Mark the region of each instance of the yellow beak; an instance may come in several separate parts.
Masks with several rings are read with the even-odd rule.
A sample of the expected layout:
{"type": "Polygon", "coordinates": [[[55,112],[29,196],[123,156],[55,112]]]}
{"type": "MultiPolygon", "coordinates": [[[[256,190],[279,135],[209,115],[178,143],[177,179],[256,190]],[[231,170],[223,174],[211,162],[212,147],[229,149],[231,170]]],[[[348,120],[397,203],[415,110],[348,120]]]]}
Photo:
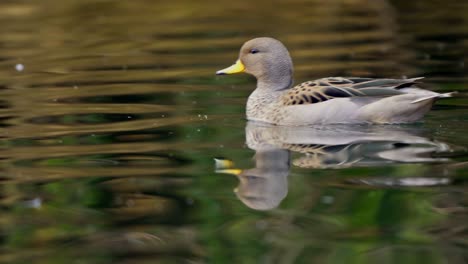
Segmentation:
{"type": "Polygon", "coordinates": [[[239,73],[244,72],[245,68],[245,67],[242,62],[238,59],[235,64],[227,68],[220,70],[216,72],[216,75],[221,75],[239,73]]]}

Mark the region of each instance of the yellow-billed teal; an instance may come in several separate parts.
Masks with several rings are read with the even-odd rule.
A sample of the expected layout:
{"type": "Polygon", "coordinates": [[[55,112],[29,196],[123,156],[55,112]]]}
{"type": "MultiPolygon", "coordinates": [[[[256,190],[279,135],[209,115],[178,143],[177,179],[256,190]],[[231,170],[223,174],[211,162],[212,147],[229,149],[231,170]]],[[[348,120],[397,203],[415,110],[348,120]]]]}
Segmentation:
{"type": "Polygon", "coordinates": [[[258,86],[248,99],[246,112],[248,120],[259,121],[279,125],[298,125],[348,123],[405,123],[417,121],[423,117],[430,109],[435,100],[439,98],[450,97],[452,93],[446,93],[442,94],[415,87],[417,81],[422,78],[400,79],[383,79],[348,77],[329,77],[305,82],[293,87],[293,64],[287,48],[279,41],[272,38],[263,37],[246,41],[240,51],[239,58],[234,65],[216,72],[219,75],[245,72],[256,77],[258,86]]]}

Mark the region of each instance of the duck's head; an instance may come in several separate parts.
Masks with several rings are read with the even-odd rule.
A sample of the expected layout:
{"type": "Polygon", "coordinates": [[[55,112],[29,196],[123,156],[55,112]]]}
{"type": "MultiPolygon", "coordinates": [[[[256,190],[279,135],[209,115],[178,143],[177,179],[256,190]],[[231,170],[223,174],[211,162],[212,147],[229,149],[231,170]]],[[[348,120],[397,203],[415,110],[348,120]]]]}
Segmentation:
{"type": "Polygon", "coordinates": [[[216,72],[217,75],[231,74],[243,72],[249,73],[257,78],[258,83],[257,88],[266,87],[276,90],[288,88],[292,85],[293,64],[288,51],[284,45],[279,41],[275,39],[267,37],[263,37],[250,40],[244,43],[240,50],[239,57],[235,64],[229,67],[216,72]]]}

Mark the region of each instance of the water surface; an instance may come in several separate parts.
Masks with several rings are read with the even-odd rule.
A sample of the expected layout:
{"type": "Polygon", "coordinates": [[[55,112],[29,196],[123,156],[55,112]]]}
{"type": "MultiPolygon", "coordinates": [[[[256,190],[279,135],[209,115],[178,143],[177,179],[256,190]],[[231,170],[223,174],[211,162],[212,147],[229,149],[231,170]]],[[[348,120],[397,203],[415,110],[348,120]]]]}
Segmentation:
{"type": "Polygon", "coordinates": [[[16,263],[216,263],[464,263],[468,260],[467,131],[468,123],[467,106],[468,4],[462,1],[367,1],[363,0],[331,1],[232,1],[223,5],[218,1],[87,1],[25,0],[0,2],[0,91],[1,263],[16,263]],[[438,102],[423,122],[414,125],[281,128],[246,122],[244,115],[245,99],[255,86],[255,80],[245,75],[215,77],[214,72],[233,63],[243,42],[257,36],[272,36],[284,41],[294,60],[296,82],[328,76],[395,77],[425,76],[425,88],[440,92],[459,91],[457,97],[438,102]]]}

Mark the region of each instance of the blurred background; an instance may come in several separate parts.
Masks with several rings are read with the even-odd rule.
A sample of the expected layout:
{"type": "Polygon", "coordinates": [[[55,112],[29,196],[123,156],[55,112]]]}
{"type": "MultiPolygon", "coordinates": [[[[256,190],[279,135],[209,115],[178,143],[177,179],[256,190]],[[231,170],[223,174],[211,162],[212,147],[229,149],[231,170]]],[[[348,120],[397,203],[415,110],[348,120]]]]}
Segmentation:
{"type": "Polygon", "coordinates": [[[157,1],[59,0],[3,0],[0,7],[0,263],[383,263],[468,263],[467,106],[468,2],[453,0],[440,1],[424,0],[237,1],[187,0],[157,1]],[[247,75],[215,76],[214,72],[234,63],[243,41],[260,36],[276,37],[287,46],[293,58],[296,82],[328,76],[388,77],[395,78],[425,76],[424,87],[439,92],[459,91],[456,97],[438,102],[424,121],[415,125],[285,130],[247,124],[244,115],[246,98],[255,87],[255,80],[247,75]]]}

